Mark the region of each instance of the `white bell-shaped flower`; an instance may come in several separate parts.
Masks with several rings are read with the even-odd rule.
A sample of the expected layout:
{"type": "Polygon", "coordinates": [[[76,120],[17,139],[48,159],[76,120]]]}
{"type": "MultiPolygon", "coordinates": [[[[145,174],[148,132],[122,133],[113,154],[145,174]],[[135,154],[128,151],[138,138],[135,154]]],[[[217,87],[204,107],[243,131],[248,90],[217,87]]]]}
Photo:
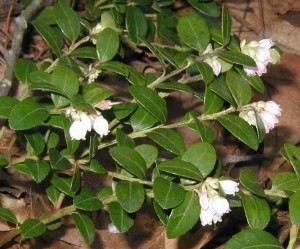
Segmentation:
{"type": "Polygon", "coordinates": [[[84,140],[86,139],[86,135],[87,131],[85,124],[79,120],[75,120],[71,125],[69,131],[70,135],[72,140],[84,140]]]}
{"type": "Polygon", "coordinates": [[[224,214],[229,212],[230,210],[229,204],[228,200],[224,198],[217,195],[210,198],[209,203],[209,209],[213,210],[216,213],[221,216],[224,214]]]}
{"type": "Polygon", "coordinates": [[[92,121],[90,117],[87,113],[83,112],[79,112],[79,116],[81,121],[85,126],[87,130],[87,131],[91,131],[92,127],[92,121]]]}
{"type": "Polygon", "coordinates": [[[281,116],[281,112],[282,110],[278,104],[276,102],[272,101],[269,101],[265,103],[265,107],[264,108],[266,112],[267,110],[267,112],[272,114],[276,116],[281,116]]]}
{"type": "Polygon", "coordinates": [[[215,213],[211,210],[210,209],[204,210],[206,209],[201,208],[200,214],[200,218],[202,226],[208,225],[212,225],[212,224],[214,220],[215,213]]]}
{"type": "Polygon", "coordinates": [[[239,183],[236,182],[231,180],[221,180],[219,181],[220,187],[225,194],[228,195],[235,195],[235,193],[239,192],[239,188],[238,187],[239,183]]]}
{"type": "Polygon", "coordinates": [[[107,121],[103,116],[99,115],[94,118],[93,125],[94,130],[102,137],[107,135],[109,132],[109,125],[107,121]]]}

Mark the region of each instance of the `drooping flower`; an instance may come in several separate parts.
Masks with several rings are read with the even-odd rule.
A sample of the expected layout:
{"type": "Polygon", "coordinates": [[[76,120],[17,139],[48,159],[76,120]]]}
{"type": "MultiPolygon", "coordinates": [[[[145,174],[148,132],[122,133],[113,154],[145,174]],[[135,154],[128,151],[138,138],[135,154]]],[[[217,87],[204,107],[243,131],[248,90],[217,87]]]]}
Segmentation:
{"type": "MultiPolygon", "coordinates": [[[[213,57],[205,59],[204,62],[210,65],[210,66],[213,70],[214,73],[217,77],[220,73],[222,68],[222,66],[217,56],[213,56],[213,57]]],[[[204,49],[203,55],[210,53],[213,51],[212,45],[209,43],[205,50],[204,49]]]]}
{"type": "Polygon", "coordinates": [[[71,125],[69,131],[70,135],[72,140],[85,140],[86,135],[87,131],[85,124],[81,121],[79,120],[75,120],[71,125]]]}
{"type": "Polygon", "coordinates": [[[103,116],[99,115],[97,116],[96,116],[93,122],[93,127],[96,132],[100,135],[100,137],[106,136],[109,132],[109,125],[107,121],[103,116]]]}
{"type": "Polygon", "coordinates": [[[260,102],[255,102],[245,107],[238,115],[251,125],[257,126],[254,109],[256,110],[256,111],[259,115],[264,125],[265,131],[266,133],[270,133],[268,132],[275,127],[275,124],[279,122],[278,118],[276,117],[281,116],[281,112],[282,110],[278,104],[273,101],[264,102],[262,101],[258,101],[260,102]]]}
{"type": "Polygon", "coordinates": [[[228,195],[235,195],[239,190],[238,185],[240,184],[236,182],[231,180],[221,180],[219,181],[220,187],[225,194],[228,195]]]}
{"type": "Polygon", "coordinates": [[[218,196],[220,195],[216,195],[211,198],[210,197],[209,204],[209,209],[213,210],[213,211],[221,217],[222,217],[223,214],[228,213],[230,212],[229,204],[228,200],[223,197],[218,196]]]}
{"type": "Polygon", "coordinates": [[[241,52],[253,58],[256,63],[256,67],[247,66],[243,66],[245,72],[250,76],[258,75],[259,76],[267,72],[267,64],[270,63],[274,64],[277,63],[279,58],[280,58],[280,54],[273,49],[272,48],[274,45],[272,39],[263,39],[258,42],[256,41],[252,41],[249,43],[247,45],[245,40],[242,41],[240,45],[241,49],[241,52]]]}

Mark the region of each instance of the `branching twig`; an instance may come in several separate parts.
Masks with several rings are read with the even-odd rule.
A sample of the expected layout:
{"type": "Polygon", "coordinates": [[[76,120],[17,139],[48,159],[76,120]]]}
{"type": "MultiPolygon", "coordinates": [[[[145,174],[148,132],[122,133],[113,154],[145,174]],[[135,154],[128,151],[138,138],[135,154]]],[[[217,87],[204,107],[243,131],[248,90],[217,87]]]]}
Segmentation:
{"type": "Polygon", "coordinates": [[[20,16],[16,18],[16,26],[12,42],[12,46],[10,51],[9,52],[9,58],[7,58],[7,68],[4,77],[0,83],[0,96],[4,96],[8,95],[10,88],[11,88],[14,75],[14,65],[21,51],[25,30],[26,30],[28,21],[31,20],[32,16],[43,6],[44,1],[42,0],[33,0],[31,4],[24,10],[22,12],[20,16]]]}

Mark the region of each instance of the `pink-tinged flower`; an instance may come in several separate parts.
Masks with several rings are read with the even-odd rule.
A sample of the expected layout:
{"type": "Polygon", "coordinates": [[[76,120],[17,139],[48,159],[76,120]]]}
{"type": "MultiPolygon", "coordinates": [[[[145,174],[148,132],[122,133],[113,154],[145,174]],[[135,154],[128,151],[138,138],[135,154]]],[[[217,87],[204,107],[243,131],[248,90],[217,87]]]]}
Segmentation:
{"type": "Polygon", "coordinates": [[[235,195],[235,193],[239,192],[239,188],[238,187],[239,183],[236,182],[231,180],[221,180],[219,181],[220,187],[225,194],[228,195],[235,195]]]}
{"type": "Polygon", "coordinates": [[[268,133],[270,132],[268,131],[272,129],[276,126],[274,125],[279,122],[276,116],[268,112],[264,111],[260,113],[261,118],[263,122],[265,128],[265,132],[268,133]]]}
{"type": "Polygon", "coordinates": [[[265,103],[265,108],[263,109],[267,112],[272,114],[276,116],[281,116],[281,112],[282,110],[278,104],[273,101],[269,101],[265,103]]]}
{"type": "Polygon", "coordinates": [[[258,42],[259,43],[259,47],[262,48],[270,49],[271,47],[275,45],[273,41],[271,40],[273,39],[263,39],[258,42]]]}
{"type": "Polygon", "coordinates": [[[99,115],[100,116],[96,116],[93,122],[93,127],[96,132],[100,135],[100,137],[106,136],[109,132],[109,125],[107,121],[103,116],[99,115]]]}
{"type": "Polygon", "coordinates": [[[208,197],[206,192],[201,192],[199,195],[199,199],[200,205],[202,209],[207,210],[209,206],[209,202],[208,197]]]}
{"type": "Polygon", "coordinates": [[[257,126],[256,125],[256,119],[255,115],[254,110],[250,109],[252,110],[249,110],[241,111],[239,114],[240,117],[242,118],[251,125],[257,126]]]}
{"type": "Polygon", "coordinates": [[[72,140],[84,140],[86,139],[86,135],[87,131],[85,124],[79,120],[75,120],[71,125],[69,131],[70,135],[72,140]]]}

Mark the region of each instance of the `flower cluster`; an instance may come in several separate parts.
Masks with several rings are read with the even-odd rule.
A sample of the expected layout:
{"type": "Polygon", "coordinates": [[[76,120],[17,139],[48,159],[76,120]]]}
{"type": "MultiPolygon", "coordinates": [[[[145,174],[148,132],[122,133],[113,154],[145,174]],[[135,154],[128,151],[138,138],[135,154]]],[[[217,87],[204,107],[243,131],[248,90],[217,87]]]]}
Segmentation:
{"type": "Polygon", "coordinates": [[[102,116],[100,112],[98,112],[95,114],[89,114],[85,112],[79,111],[78,111],[72,107],[71,107],[66,110],[66,116],[70,117],[72,121],[69,131],[72,140],[85,140],[87,132],[92,130],[93,129],[102,137],[107,135],[109,131],[109,126],[107,120],[102,116]]]}
{"type": "Polygon", "coordinates": [[[247,55],[248,55],[254,59],[256,63],[256,67],[244,66],[243,67],[244,71],[250,76],[258,75],[259,76],[267,72],[267,71],[266,67],[269,62],[273,64],[277,63],[279,61],[280,57],[279,53],[275,50],[270,48],[275,45],[271,39],[263,39],[258,42],[256,41],[252,41],[249,43],[247,45],[245,40],[242,41],[240,45],[241,49],[241,52],[247,55]]]}
{"type": "Polygon", "coordinates": [[[203,226],[207,225],[211,225],[222,221],[222,217],[224,213],[229,213],[230,209],[228,200],[225,198],[220,196],[217,190],[221,190],[224,194],[229,195],[235,195],[239,190],[238,185],[235,181],[229,180],[221,180],[214,178],[208,177],[203,183],[200,190],[195,190],[198,194],[201,208],[200,217],[201,223],[203,226]]]}
{"type": "MultiPolygon", "coordinates": [[[[222,67],[221,63],[217,56],[214,56],[204,60],[205,63],[209,64],[211,68],[212,68],[215,75],[218,76],[220,74],[222,67]]],[[[211,53],[213,51],[212,46],[213,45],[209,44],[208,45],[205,50],[204,49],[203,55],[211,53]]]]}
{"type": "Polygon", "coordinates": [[[266,133],[270,133],[268,132],[275,127],[275,124],[279,122],[277,116],[281,116],[281,112],[282,110],[278,104],[273,101],[264,102],[262,101],[258,101],[260,102],[255,102],[245,107],[239,114],[239,116],[249,123],[251,125],[257,126],[257,123],[254,110],[258,113],[263,123],[265,130],[266,133]]]}

